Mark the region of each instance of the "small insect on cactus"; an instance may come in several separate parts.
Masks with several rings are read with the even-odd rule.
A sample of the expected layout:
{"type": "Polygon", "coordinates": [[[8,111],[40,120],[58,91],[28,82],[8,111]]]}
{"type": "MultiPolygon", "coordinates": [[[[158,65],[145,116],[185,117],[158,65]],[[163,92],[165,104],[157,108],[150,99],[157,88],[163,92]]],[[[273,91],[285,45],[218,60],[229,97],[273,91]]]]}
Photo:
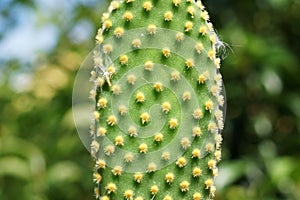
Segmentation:
{"type": "Polygon", "coordinates": [[[102,17],[102,25],[96,37],[97,46],[94,52],[94,65],[91,80],[95,83],[91,94],[95,102],[95,109],[93,115],[94,122],[91,130],[92,136],[91,153],[95,161],[94,181],[96,198],[104,200],[110,199],[145,200],[213,199],[216,191],[214,179],[218,174],[217,164],[221,158],[221,146],[222,138],[220,133],[224,125],[224,93],[222,81],[222,77],[219,72],[221,59],[217,57],[219,47],[223,45],[219,40],[210,22],[208,13],[200,1],[186,0],[130,0],[118,1],[114,0],[102,17]]]}

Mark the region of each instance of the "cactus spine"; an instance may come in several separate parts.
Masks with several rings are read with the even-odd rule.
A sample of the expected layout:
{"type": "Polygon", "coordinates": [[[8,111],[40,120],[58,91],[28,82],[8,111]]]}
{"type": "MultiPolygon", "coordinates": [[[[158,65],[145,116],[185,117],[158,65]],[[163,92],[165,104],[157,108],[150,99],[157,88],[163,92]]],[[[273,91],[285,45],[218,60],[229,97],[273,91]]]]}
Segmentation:
{"type": "Polygon", "coordinates": [[[165,200],[176,199],[213,199],[216,191],[214,179],[218,174],[217,164],[221,158],[221,149],[222,138],[220,133],[224,125],[223,113],[224,101],[222,78],[218,70],[220,66],[220,60],[217,56],[218,49],[222,44],[219,40],[209,20],[209,15],[200,1],[184,0],[129,0],[119,1],[113,0],[110,5],[107,13],[102,15],[102,25],[96,37],[97,46],[94,52],[94,60],[95,66],[92,72],[91,80],[95,83],[91,95],[95,102],[95,109],[93,115],[94,123],[91,129],[92,142],[91,147],[91,153],[95,161],[94,181],[96,198],[104,200],[109,199],[143,200],[152,199],[165,200]]]}

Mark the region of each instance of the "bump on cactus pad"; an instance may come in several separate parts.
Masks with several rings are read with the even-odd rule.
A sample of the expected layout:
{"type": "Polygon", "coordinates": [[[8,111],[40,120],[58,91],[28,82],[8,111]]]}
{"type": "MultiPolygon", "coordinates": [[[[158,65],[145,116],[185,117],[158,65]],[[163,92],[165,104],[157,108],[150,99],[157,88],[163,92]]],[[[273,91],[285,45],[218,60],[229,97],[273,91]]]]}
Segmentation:
{"type": "Polygon", "coordinates": [[[94,67],[91,73],[91,80],[95,83],[90,95],[95,101],[93,116],[94,122],[91,128],[91,153],[95,161],[94,181],[96,198],[101,199],[117,199],[138,200],[156,199],[160,200],[181,199],[212,199],[215,195],[214,177],[218,174],[217,164],[221,158],[221,152],[220,148],[222,140],[220,133],[224,125],[224,93],[222,81],[222,77],[219,72],[220,60],[217,56],[218,47],[222,44],[219,40],[209,20],[209,15],[200,1],[184,0],[129,0],[119,1],[113,0],[110,5],[107,13],[102,15],[102,25],[96,37],[97,46],[94,52],[94,67]]]}

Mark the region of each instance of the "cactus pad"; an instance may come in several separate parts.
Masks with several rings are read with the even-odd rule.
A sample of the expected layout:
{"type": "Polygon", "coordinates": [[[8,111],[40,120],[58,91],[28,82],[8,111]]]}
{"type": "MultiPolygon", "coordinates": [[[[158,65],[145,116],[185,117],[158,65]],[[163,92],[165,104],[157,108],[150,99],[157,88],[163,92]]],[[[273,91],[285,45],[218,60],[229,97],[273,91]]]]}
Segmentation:
{"type": "Polygon", "coordinates": [[[129,0],[119,1],[113,0],[110,5],[107,13],[102,15],[102,25],[96,37],[97,46],[94,52],[94,67],[91,78],[94,84],[91,95],[95,102],[93,117],[94,121],[91,131],[91,153],[95,161],[94,181],[96,198],[104,200],[108,199],[145,200],[212,199],[215,195],[214,177],[218,174],[217,164],[221,158],[221,152],[220,148],[222,140],[220,133],[224,125],[224,93],[222,81],[222,77],[219,72],[220,60],[217,56],[219,48],[222,44],[219,40],[209,20],[209,15],[200,1],[184,0],[129,0]]]}

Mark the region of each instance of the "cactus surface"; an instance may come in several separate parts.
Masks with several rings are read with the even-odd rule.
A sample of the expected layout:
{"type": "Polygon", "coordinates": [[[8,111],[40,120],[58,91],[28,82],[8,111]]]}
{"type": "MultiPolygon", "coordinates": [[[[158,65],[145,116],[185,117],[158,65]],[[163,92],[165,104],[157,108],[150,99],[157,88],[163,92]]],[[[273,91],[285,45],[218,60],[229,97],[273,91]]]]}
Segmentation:
{"type": "Polygon", "coordinates": [[[209,20],[209,15],[200,1],[184,0],[129,0],[119,1],[113,0],[110,5],[107,13],[102,15],[102,26],[99,30],[96,37],[97,46],[94,52],[94,60],[95,66],[91,74],[91,80],[95,83],[90,95],[95,100],[95,109],[93,115],[94,122],[91,131],[91,153],[95,161],[94,181],[96,198],[104,200],[110,199],[145,200],[213,199],[216,191],[214,179],[218,174],[217,164],[221,158],[221,146],[222,138],[220,133],[224,125],[224,93],[222,81],[222,77],[219,72],[221,59],[217,57],[218,49],[223,44],[219,40],[209,20]]]}

